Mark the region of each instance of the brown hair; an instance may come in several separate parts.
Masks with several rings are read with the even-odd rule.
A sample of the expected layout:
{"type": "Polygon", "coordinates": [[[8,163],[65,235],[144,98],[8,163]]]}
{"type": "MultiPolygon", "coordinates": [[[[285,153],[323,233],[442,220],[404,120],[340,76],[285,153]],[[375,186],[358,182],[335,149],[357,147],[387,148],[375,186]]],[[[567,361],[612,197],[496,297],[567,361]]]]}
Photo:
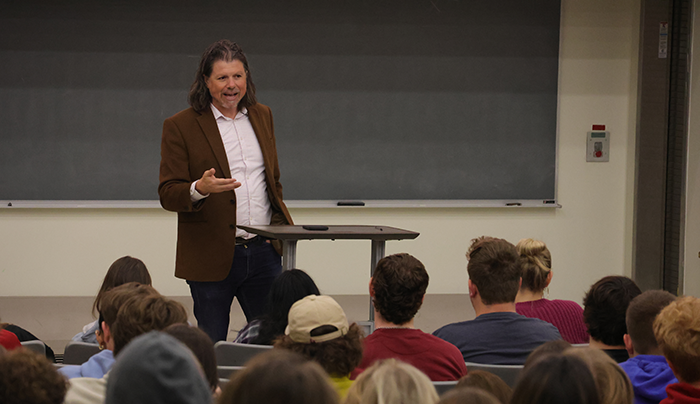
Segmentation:
{"type": "Polygon", "coordinates": [[[518,264],[519,256],[514,245],[503,239],[483,236],[473,240],[467,254],[468,263],[467,269],[471,282],[477,287],[483,303],[488,305],[514,302],[520,286],[521,272],[518,264]]]}
{"type": "Polygon", "coordinates": [[[689,296],[679,298],[667,306],[658,315],[653,326],[656,339],[666,358],[673,368],[675,374],[679,380],[688,383],[695,383],[700,381],[700,299],[689,296]]]}
{"type": "Polygon", "coordinates": [[[401,253],[388,256],[383,258],[378,262],[372,278],[372,287],[374,291],[373,303],[376,309],[385,320],[398,325],[406,323],[414,317],[420,308],[429,282],[429,277],[423,263],[408,253],[401,253]]]}
{"type": "Polygon", "coordinates": [[[318,363],[309,360],[297,353],[285,350],[274,349],[256,356],[247,363],[245,369],[237,372],[225,387],[217,404],[336,404],[340,401],[338,394],[331,384],[329,378],[318,363]]]}
{"type": "Polygon", "coordinates": [[[608,355],[601,349],[576,347],[568,350],[563,354],[566,356],[571,356],[580,358],[587,364],[593,375],[598,392],[599,398],[601,404],[632,404],[634,400],[634,393],[632,385],[625,371],[608,355]]]}
{"type": "Polygon", "coordinates": [[[508,401],[501,400],[489,391],[483,389],[478,387],[458,387],[447,392],[442,395],[438,404],[462,404],[466,403],[471,404],[508,404],[508,401]]]}
{"type": "Polygon", "coordinates": [[[181,342],[190,349],[198,361],[204,372],[207,381],[212,391],[215,391],[218,386],[219,380],[217,370],[217,365],[215,353],[212,340],[205,332],[198,328],[187,324],[177,323],[167,327],[162,331],[172,336],[181,342]]]}
{"type": "MultiPolygon", "coordinates": [[[[116,320],[119,309],[127,300],[136,297],[145,297],[151,295],[160,295],[153,287],[135,282],[130,282],[116,287],[106,292],[101,298],[97,305],[97,309],[100,314],[100,319],[106,323],[110,328],[116,320]]],[[[99,324],[100,330],[103,324],[99,324]]]]}
{"type": "Polygon", "coordinates": [[[222,39],[210,45],[204,52],[201,57],[198,69],[196,73],[194,82],[191,86],[188,97],[189,105],[196,111],[201,113],[208,107],[212,99],[211,95],[206,84],[206,79],[210,77],[212,73],[214,63],[220,60],[227,62],[238,60],[243,64],[246,75],[246,93],[243,98],[239,101],[238,110],[252,106],[256,104],[255,87],[245,54],[239,45],[228,40],[222,39]]]}
{"type": "Polygon", "coordinates": [[[653,326],[654,320],[661,310],[675,300],[676,296],[664,290],[649,290],[635,297],[629,304],[626,314],[626,326],[635,352],[639,354],[649,354],[658,349],[658,344],[654,335],[653,326]]]}
{"type": "Polygon", "coordinates": [[[622,276],[606,276],[593,284],[583,299],[584,308],[583,315],[590,337],[607,345],[614,346],[624,345],[624,336],[627,332],[625,320],[626,312],[630,301],[642,292],[632,279],[622,276]]]}
{"type": "Polygon", "coordinates": [[[354,322],[345,335],[325,342],[307,343],[294,342],[288,335],[284,335],[278,338],[274,343],[274,347],[287,349],[301,354],[305,357],[319,363],[330,376],[345,376],[358,366],[362,359],[363,347],[363,336],[361,328],[354,322]]]}
{"type": "Polygon", "coordinates": [[[531,366],[542,358],[551,355],[556,354],[560,354],[573,346],[569,342],[560,339],[546,342],[531,352],[528,356],[524,364],[523,368],[525,369],[531,366]]]}
{"type": "Polygon", "coordinates": [[[430,404],[438,402],[438,395],[432,383],[425,374],[411,365],[392,358],[378,361],[361,373],[350,388],[347,394],[344,404],[391,404],[412,403],[430,404]]]}
{"type": "Polygon", "coordinates": [[[152,285],[151,277],[144,263],[139,259],[128,256],[123,256],[112,263],[107,272],[93,304],[92,310],[93,316],[96,312],[99,301],[105,293],[115,287],[131,282],[136,282],[147,285],[152,285]]]}
{"type": "Polygon", "coordinates": [[[582,359],[576,357],[561,355],[550,355],[544,357],[522,372],[514,389],[511,404],[558,404],[562,403],[575,404],[600,404],[596,385],[590,369],[582,359]]]}
{"type": "Polygon", "coordinates": [[[510,402],[512,395],[512,388],[505,383],[499,376],[489,372],[481,370],[473,370],[468,372],[468,374],[460,379],[457,385],[458,388],[471,387],[477,388],[485,391],[497,398],[500,403],[507,404],[510,402]]]}
{"type": "Polygon", "coordinates": [[[0,356],[0,403],[7,404],[62,404],[68,387],[68,382],[45,357],[26,349],[17,349],[0,356]]]}
{"type": "Polygon", "coordinates": [[[533,292],[541,292],[547,287],[547,278],[551,271],[551,254],[544,242],[528,238],[520,240],[517,244],[516,248],[519,254],[519,263],[522,275],[522,283],[521,288],[529,290],[533,292]]]}

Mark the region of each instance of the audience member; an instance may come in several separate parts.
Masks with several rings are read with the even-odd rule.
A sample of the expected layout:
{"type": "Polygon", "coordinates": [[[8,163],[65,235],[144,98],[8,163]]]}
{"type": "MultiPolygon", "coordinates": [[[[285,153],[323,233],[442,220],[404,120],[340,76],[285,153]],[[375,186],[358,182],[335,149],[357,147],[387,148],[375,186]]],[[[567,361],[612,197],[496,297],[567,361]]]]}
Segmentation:
{"type": "MultiPolygon", "coordinates": [[[[21,327],[14,324],[8,323],[0,323],[0,332],[5,331],[14,334],[17,339],[20,343],[27,341],[41,341],[40,339],[30,332],[21,327]]],[[[46,358],[53,363],[57,362],[56,361],[54,352],[51,347],[44,343],[46,351],[46,358]]],[[[10,336],[5,336],[6,340],[11,346],[15,346],[14,338],[10,336]]]]}
{"type": "Polygon", "coordinates": [[[667,396],[660,404],[700,404],[700,299],[688,296],[676,299],[661,311],[654,322],[654,334],[660,348],[679,382],[666,387],[667,396]]]}
{"type": "MultiPolygon", "coordinates": [[[[93,303],[92,314],[96,314],[99,301],[104,294],[113,288],[129,282],[137,282],[142,284],[151,285],[152,283],[150,275],[144,263],[139,259],[128,256],[124,256],[113,262],[109,268],[105,276],[102,284],[93,303]]],[[[100,327],[97,320],[84,326],[82,331],[74,336],[71,340],[98,344],[95,333],[100,327]]]]}
{"type": "Polygon", "coordinates": [[[642,292],[639,288],[630,278],[622,276],[606,276],[593,284],[584,297],[584,320],[590,336],[590,347],[602,349],[618,363],[628,360],[629,356],[624,344],[624,336],[627,332],[625,320],[627,308],[631,300],[642,292]]]}
{"type": "Polygon", "coordinates": [[[272,284],[264,314],[261,318],[251,321],[239,333],[234,342],[264,345],[272,345],[275,339],[283,335],[288,321],[288,314],[291,307],[295,302],[309,295],[320,295],[319,290],[310,276],[300,269],[292,269],[280,273],[272,284]]]}
{"type": "Polygon", "coordinates": [[[374,304],[375,322],[375,331],[364,340],[364,350],[362,362],[353,373],[353,378],[376,361],[381,359],[396,358],[412,365],[425,373],[433,381],[449,381],[458,380],[467,373],[465,362],[459,350],[453,345],[439,338],[416,329],[414,325],[414,317],[420,308],[429,282],[429,276],[423,264],[413,256],[404,253],[384,257],[378,262],[370,283],[369,292],[374,304]]]}
{"type": "Polygon", "coordinates": [[[395,359],[388,359],[377,361],[360,375],[348,392],[345,404],[432,404],[437,402],[439,397],[432,383],[426,375],[413,366],[395,359]]]}
{"type": "Polygon", "coordinates": [[[678,382],[668,364],[654,336],[653,325],[655,319],[661,310],[677,298],[670,293],[662,290],[651,290],[642,293],[633,299],[630,303],[626,313],[626,324],[628,333],[624,335],[624,340],[630,359],[620,364],[621,368],[626,372],[634,388],[635,404],[657,404],[666,397],[665,389],[667,385],[678,382]]]}
{"type": "Polygon", "coordinates": [[[5,404],[62,404],[67,388],[67,381],[58,373],[53,365],[46,358],[27,349],[17,349],[0,356],[0,403],[5,404]]]}
{"type": "Polygon", "coordinates": [[[474,387],[460,387],[451,390],[443,394],[437,404],[508,404],[508,401],[501,401],[491,393],[480,388],[474,387]]]}
{"type": "Polygon", "coordinates": [[[634,397],[633,389],[628,377],[619,365],[608,355],[599,349],[586,347],[576,347],[568,350],[563,354],[566,356],[572,356],[580,358],[588,365],[595,380],[599,397],[600,404],[632,404],[634,397]]]}
{"type": "Polygon", "coordinates": [[[476,314],[476,319],[447,325],[434,332],[434,335],[453,344],[459,348],[465,361],[492,364],[523,364],[531,351],[547,341],[561,339],[556,327],[540,319],[533,319],[517,314],[515,308],[515,299],[520,287],[521,277],[518,254],[514,246],[505,240],[489,237],[482,237],[473,240],[467,253],[468,263],[467,269],[469,276],[468,286],[470,299],[476,314]]]}
{"type": "Polygon", "coordinates": [[[505,383],[499,376],[489,372],[481,370],[472,370],[470,373],[458,381],[457,388],[470,387],[477,388],[487,392],[494,396],[501,404],[507,404],[510,402],[512,395],[512,388],[505,383]]]}
{"type": "Polygon", "coordinates": [[[530,318],[538,318],[553,324],[559,331],[563,339],[573,344],[589,343],[589,338],[586,327],[583,321],[583,308],[575,302],[568,300],[549,300],[544,298],[544,292],[549,286],[553,278],[551,254],[544,242],[531,239],[523,239],[515,246],[519,254],[522,276],[522,283],[516,298],[516,312],[530,318]]]}
{"type": "Polygon", "coordinates": [[[362,359],[362,332],[359,326],[354,323],[349,326],[345,313],[339,304],[329,296],[323,296],[309,295],[293,304],[288,314],[288,325],[285,331],[285,335],[276,340],[274,347],[288,349],[299,353],[319,363],[329,375],[341,398],[345,396],[352,383],[349,377],[351,372],[355,369],[362,359]]]}
{"type": "Polygon", "coordinates": [[[207,404],[212,402],[212,394],[196,361],[189,349],[173,337],[163,332],[152,331],[132,339],[123,350],[113,368],[107,382],[105,404],[207,404]]]}
{"type": "MultiPolygon", "coordinates": [[[[111,327],[103,327],[103,334],[107,348],[113,351],[114,357],[118,359],[120,351],[135,337],[153,330],[162,330],[172,324],[187,322],[187,314],[185,308],[178,302],[165,298],[148,285],[130,283],[115,288],[107,292],[100,301],[100,311],[104,318],[115,318],[111,327]],[[142,289],[152,292],[145,295],[138,289],[142,289]]],[[[66,396],[66,404],[103,403],[105,396],[105,390],[110,371],[101,378],[78,377],[71,380],[71,385],[66,396]]]]}
{"type": "Polygon", "coordinates": [[[286,350],[274,349],[259,355],[250,360],[244,369],[236,373],[224,389],[218,404],[339,404],[339,396],[331,384],[326,373],[318,363],[309,360],[297,353],[286,350]]]}
{"type": "Polygon", "coordinates": [[[170,335],[182,343],[191,350],[197,360],[203,371],[212,393],[217,397],[220,392],[216,358],[213,343],[208,335],[203,331],[197,327],[178,323],[166,327],[163,332],[170,335]]]}
{"type": "Polygon", "coordinates": [[[8,350],[12,350],[22,347],[21,343],[18,338],[15,334],[9,331],[0,328],[0,346],[8,350]]]}
{"type": "Polygon", "coordinates": [[[589,368],[584,361],[576,357],[552,354],[543,357],[522,372],[513,392],[511,404],[600,404],[594,378],[589,368]]]}
{"type": "Polygon", "coordinates": [[[566,341],[562,340],[556,340],[552,341],[549,341],[543,344],[531,352],[524,364],[524,370],[530,366],[535,362],[545,356],[554,354],[555,355],[561,354],[573,346],[566,341]]]}

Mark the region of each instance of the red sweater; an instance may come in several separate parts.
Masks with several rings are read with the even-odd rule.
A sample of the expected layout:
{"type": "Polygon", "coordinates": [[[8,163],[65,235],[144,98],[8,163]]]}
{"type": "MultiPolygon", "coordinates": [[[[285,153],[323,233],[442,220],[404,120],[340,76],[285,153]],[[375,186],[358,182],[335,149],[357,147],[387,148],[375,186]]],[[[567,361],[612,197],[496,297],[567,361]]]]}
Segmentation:
{"type": "Polygon", "coordinates": [[[583,309],[576,302],[565,300],[553,300],[542,299],[534,301],[516,303],[516,312],[526,317],[540,319],[550,323],[558,329],[563,339],[573,344],[581,344],[589,342],[589,337],[586,326],[583,321],[583,309]]]}
{"type": "Polygon", "coordinates": [[[686,383],[675,383],[667,386],[666,390],[668,397],[660,402],[660,404],[700,404],[700,389],[686,383]]]}

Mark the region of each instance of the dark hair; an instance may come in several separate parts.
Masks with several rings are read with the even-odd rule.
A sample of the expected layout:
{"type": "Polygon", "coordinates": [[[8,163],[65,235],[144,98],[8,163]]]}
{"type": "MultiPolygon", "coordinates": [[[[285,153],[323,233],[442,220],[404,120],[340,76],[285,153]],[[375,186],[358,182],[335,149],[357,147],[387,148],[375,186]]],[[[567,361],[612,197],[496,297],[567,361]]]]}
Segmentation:
{"type": "Polygon", "coordinates": [[[254,344],[271,345],[276,338],[284,334],[285,329],[288,323],[288,314],[291,307],[295,302],[309,295],[320,295],[319,289],[310,276],[303,271],[298,269],[293,269],[281,272],[274,281],[269,292],[266,313],[260,318],[261,322],[258,335],[250,342],[254,344]]]}
{"type": "Polygon", "coordinates": [[[429,277],[424,265],[417,259],[406,252],[385,257],[378,262],[372,278],[371,285],[374,292],[373,302],[375,307],[384,319],[394,324],[400,325],[409,321],[416,315],[422,304],[424,295],[429,283],[429,277]]]}
{"type": "Polygon", "coordinates": [[[131,282],[136,282],[147,285],[152,285],[151,277],[144,263],[139,259],[129,256],[125,256],[118,259],[112,263],[107,272],[93,304],[92,313],[95,314],[99,301],[106,292],[115,287],[131,282]]]}
{"type": "Polygon", "coordinates": [[[522,372],[513,393],[511,404],[558,404],[562,403],[577,404],[599,404],[600,402],[594,378],[589,368],[584,361],[576,357],[557,355],[552,355],[544,357],[522,372]]]}
{"type": "Polygon", "coordinates": [[[245,369],[237,372],[225,387],[218,403],[223,404],[256,404],[260,403],[273,404],[336,404],[340,401],[338,394],[331,384],[327,375],[318,364],[305,358],[300,354],[286,350],[274,349],[256,356],[247,363],[245,369]]]}
{"type": "Polygon", "coordinates": [[[350,326],[346,335],[328,341],[317,343],[302,343],[294,342],[288,335],[284,335],[276,340],[274,344],[274,348],[284,348],[301,354],[305,357],[319,363],[330,376],[346,376],[359,365],[362,359],[363,347],[363,336],[361,328],[355,323],[350,326]]]}
{"type": "Polygon", "coordinates": [[[529,367],[540,359],[548,355],[557,354],[561,354],[573,346],[570,343],[564,340],[560,339],[546,342],[531,352],[528,356],[523,366],[524,370],[529,367]]]}
{"type": "MultiPolygon", "coordinates": [[[[443,394],[437,404],[462,404],[466,403],[471,404],[508,404],[509,401],[504,401],[497,397],[491,392],[478,387],[457,387],[443,394]]],[[[511,388],[506,385],[506,387],[511,388]]]]}
{"type": "Polygon", "coordinates": [[[197,359],[203,370],[212,392],[216,390],[219,380],[217,370],[217,363],[213,343],[209,336],[199,328],[185,324],[177,323],[167,327],[162,331],[172,336],[189,348],[197,359]]]}
{"type": "Polygon", "coordinates": [[[503,239],[483,236],[473,240],[467,254],[468,263],[467,269],[471,282],[477,287],[483,303],[488,305],[514,302],[520,286],[521,272],[518,262],[519,256],[514,245],[503,239]]]}
{"type": "Polygon", "coordinates": [[[624,345],[624,336],[627,332],[625,320],[627,309],[631,300],[642,292],[634,281],[624,276],[607,276],[594,283],[586,294],[583,301],[584,307],[583,315],[590,337],[609,346],[617,346],[624,345]]]}
{"type": "Polygon", "coordinates": [[[551,254],[544,242],[532,239],[521,239],[515,247],[519,254],[519,263],[521,270],[522,282],[521,289],[526,289],[535,292],[542,292],[547,286],[547,279],[551,271],[552,263],[551,258],[551,254]]]}
{"type": "Polygon", "coordinates": [[[111,289],[104,294],[98,302],[97,309],[99,313],[99,328],[101,329],[103,321],[107,326],[111,327],[116,320],[118,311],[123,304],[128,300],[135,297],[145,297],[151,295],[160,295],[152,286],[142,284],[135,282],[130,282],[111,289]]]}
{"type": "Polygon", "coordinates": [[[28,349],[16,349],[0,356],[0,403],[7,404],[62,404],[68,387],[68,382],[46,358],[28,349]]]}
{"type": "Polygon", "coordinates": [[[481,370],[473,370],[468,372],[468,374],[460,379],[457,385],[458,389],[469,387],[477,388],[485,391],[493,395],[501,404],[507,404],[510,402],[512,395],[512,388],[507,384],[498,376],[489,372],[481,370]]]}
{"type": "Polygon", "coordinates": [[[627,330],[633,345],[634,349],[637,354],[650,354],[654,351],[659,348],[653,330],[653,324],[656,317],[662,310],[672,302],[676,300],[676,296],[664,290],[649,290],[637,296],[631,300],[626,313],[626,322],[627,330]]]}
{"type": "Polygon", "coordinates": [[[239,45],[228,40],[222,39],[210,45],[204,52],[201,57],[198,69],[196,73],[194,82],[191,86],[188,97],[189,105],[196,111],[201,113],[208,107],[212,99],[211,95],[206,84],[206,79],[210,77],[212,73],[214,63],[220,60],[227,62],[238,60],[243,64],[246,75],[246,93],[240,101],[238,105],[238,111],[256,104],[255,87],[245,54],[239,45]]]}

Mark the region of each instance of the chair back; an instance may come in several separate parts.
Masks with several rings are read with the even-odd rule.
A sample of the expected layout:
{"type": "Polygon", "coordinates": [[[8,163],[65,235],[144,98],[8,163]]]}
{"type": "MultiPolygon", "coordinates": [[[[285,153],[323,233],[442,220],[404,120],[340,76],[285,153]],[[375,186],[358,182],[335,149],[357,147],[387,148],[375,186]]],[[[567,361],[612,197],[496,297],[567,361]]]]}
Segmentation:
{"type": "Polygon", "coordinates": [[[46,346],[42,341],[38,340],[31,340],[29,341],[22,341],[21,344],[24,348],[28,349],[41,355],[44,356],[46,355],[46,346]]]}
{"type": "Polygon", "coordinates": [[[64,351],[63,364],[70,365],[80,365],[88,361],[90,357],[100,352],[99,345],[80,341],[70,341],[66,346],[64,351]]]}
{"type": "Polygon", "coordinates": [[[503,365],[483,364],[468,362],[466,362],[466,366],[469,371],[476,370],[481,370],[489,372],[498,376],[508,385],[513,388],[515,386],[518,377],[523,368],[523,365],[503,365]]]}
{"type": "Polygon", "coordinates": [[[221,379],[231,379],[235,374],[237,372],[245,368],[242,366],[217,366],[217,370],[218,378],[221,379]]]}
{"type": "Polygon", "coordinates": [[[215,353],[218,366],[244,366],[250,359],[259,354],[267,351],[272,348],[272,346],[262,345],[244,344],[225,341],[218,341],[214,346],[215,353]]]}
{"type": "Polygon", "coordinates": [[[432,383],[436,390],[439,396],[441,396],[445,393],[453,388],[457,385],[458,381],[432,381],[432,383]]]}

